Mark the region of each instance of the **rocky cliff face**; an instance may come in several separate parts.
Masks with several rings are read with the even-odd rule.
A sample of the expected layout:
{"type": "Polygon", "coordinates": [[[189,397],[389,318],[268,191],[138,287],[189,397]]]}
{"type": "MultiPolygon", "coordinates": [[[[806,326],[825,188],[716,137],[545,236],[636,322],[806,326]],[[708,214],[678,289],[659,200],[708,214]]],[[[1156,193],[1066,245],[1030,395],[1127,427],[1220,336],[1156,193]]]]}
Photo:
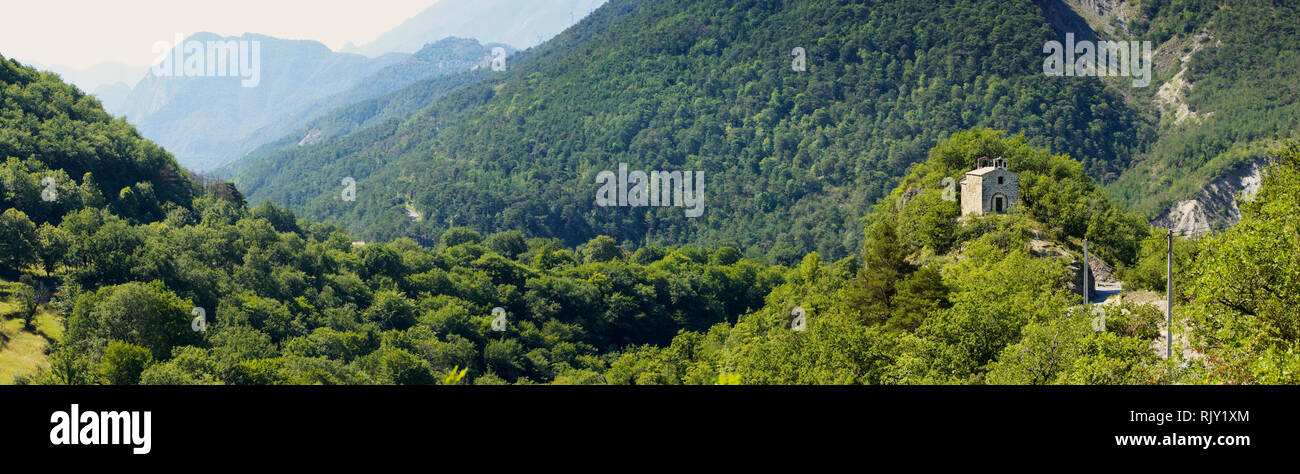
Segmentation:
{"type": "Polygon", "coordinates": [[[1117,32],[1117,27],[1126,28],[1128,23],[1137,15],[1137,10],[1123,0],[1060,0],[1078,15],[1088,22],[1095,31],[1102,32],[1108,36],[1114,36],[1117,32]]]}
{"type": "Polygon", "coordinates": [[[1267,166],[1269,158],[1262,158],[1252,163],[1240,167],[1232,173],[1212,182],[1191,198],[1178,201],[1152,221],[1153,225],[1163,228],[1170,228],[1183,235],[1197,235],[1235,225],[1241,219],[1241,212],[1237,202],[1238,195],[1248,200],[1257,192],[1261,183],[1263,169],[1267,166]]]}

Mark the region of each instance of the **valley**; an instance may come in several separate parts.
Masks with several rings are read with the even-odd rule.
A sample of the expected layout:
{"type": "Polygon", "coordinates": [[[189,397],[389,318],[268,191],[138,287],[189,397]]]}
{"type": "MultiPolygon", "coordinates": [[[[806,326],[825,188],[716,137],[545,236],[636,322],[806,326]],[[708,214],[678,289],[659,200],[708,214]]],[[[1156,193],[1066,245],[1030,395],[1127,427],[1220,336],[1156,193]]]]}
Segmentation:
{"type": "MultiPolygon", "coordinates": [[[[257,85],[240,85],[253,77],[191,77],[182,54],[181,77],[148,76],[117,105],[20,61],[0,58],[0,279],[0,383],[89,385],[722,384],[1078,385],[1297,384],[1300,364],[1298,190],[1300,186],[1300,55],[1295,4],[1256,0],[1226,6],[1210,1],[788,1],[612,0],[570,3],[569,15],[521,10],[496,19],[510,25],[538,17],[550,37],[456,36],[433,14],[414,17],[373,42],[334,51],[317,41],[200,33],[177,40],[259,43],[257,85]],[[1083,43],[1153,46],[1141,75],[1044,74],[1050,48],[1083,43]],[[1165,311],[1173,306],[1176,354],[1164,357],[1165,311]],[[1174,298],[1163,298],[1171,257],[1174,298]]],[[[427,11],[462,11],[478,32],[495,25],[482,5],[444,0],[427,11]]]]}

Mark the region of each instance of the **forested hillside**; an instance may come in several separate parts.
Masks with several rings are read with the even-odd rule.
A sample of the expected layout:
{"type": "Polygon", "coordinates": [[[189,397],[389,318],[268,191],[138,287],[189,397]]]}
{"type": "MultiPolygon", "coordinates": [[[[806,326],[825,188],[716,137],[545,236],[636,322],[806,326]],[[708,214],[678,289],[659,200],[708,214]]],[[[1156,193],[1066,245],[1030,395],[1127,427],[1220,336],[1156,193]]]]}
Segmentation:
{"type": "Polygon", "coordinates": [[[1156,309],[1128,304],[1097,306],[1099,313],[1081,305],[1082,297],[1065,289],[1073,276],[1069,260],[1040,253],[1033,241],[1051,240],[1077,258],[1082,237],[1089,236],[1096,252],[1121,263],[1139,258],[1129,243],[1149,232],[1142,218],[1117,210],[1073,158],[1028,145],[1023,137],[1005,137],[1002,132],[980,129],[958,133],[936,146],[889,196],[876,205],[867,225],[860,263],[854,256],[829,265],[812,253],[787,274],[787,282],[772,291],[763,310],[743,316],[735,326],[716,326],[705,336],[682,335],[666,350],[649,347],[624,355],[606,380],[692,384],[686,373],[711,369],[745,383],[817,384],[834,383],[912,384],[997,383],[1026,384],[1137,384],[1167,382],[1183,375],[1162,362],[1149,347],[1156,336],[1156,309]],[[1020,211],[1012,215],[968,216],[958,220],[958,203],[944,199],[943,178],[958,176],[972,168],[981,156],[1004,156],[1021,179],[1020,211]],[[792,331],[792,307],[806,311],[806,330],[792,331]],[[1105,330],[1097,331],[1094,322],[1103,313],[1106,319],[1105,330]]]}
{"type": "MultiPolygon", "coordinates": [[[[428,104],[454,88],[477,81],[480,76],[467,71],[489,67],[493,49],[500,46],[506,55],[513,54],[515,50],[507,45],[491,43],[483,44],[473,39],[448,37],[425,45],[413,54],[360,80],[347,90],[327,96],[301,107],[277,111],[277,116],[263,127],[245,137],[234,147],[222,152],[228,158],[256,155],[288,147],[314,143],[391,117],[408,115],[413,104],[428,104]]],[[[232,167],[255,160],[245,159],[231,163],[232,167]]],[[[216,174],[227,174],[227,170],[218,170],[216,174]]]]}
{"type": "Polygon", "coordinates": [[[1161,49],[1156,58],[1165,68],[1157,73],[1170,81],[1134,91],[1133,105],[1159,115],[1159,139],[1149,144],[1147,152],[1138,155],[1133,167],[1107,186],[1114,198],[1151,218],[1177,200],[1187,198],[1210,182],[1265,157],[1278,149],[1283,139],[1299,137],[1300,123],[1300,12],[1300,3],[1284,0],[1251,0],[1228,2],[1213,0],[1142,1],[1142,12],[1153,19],[1131,25],[1134,36],[1153,39],[1161,49]]]}
{"type": "Polygon", "coordinates": [[[1055,34],[1034,4],[1028,2],[968,1],[929,6],[915,2],[731,2],[622,0],[610,2],[556,39],[512,58],[507,71],[446,96],[402,123],[372,127],[336,141],[268,157],[272,174],[240,183],[255,199],[272,196],[312,218],[339,220],[364,237],[386,239],[404,236],[429,244],[452,225],[484,230],[515,229],[577,245],[601,233],[627,244],[733,244],[751,256],[792,264],[809,250],[836,257],[853,253],[862,240],[856,223],[937,141],[956,131],[982,125],[1026,134],[1031,143],[1079,157],[1092,175],[1119,174],[1153,128],[1125,106],[1123,97],[1096,80],[1059,80],[1042,76],[1040,50],[1055,34]],[[602,170],[615,170],[621,162],[633,169],[703,170],[707,202],[703,216],[694,220],[671,208],[596,208],[594,176],[602,170]],[[357,180],[357,201],[339,200],[340,181],[347,176],[357,180]],[[792,71],[792,50],[805,49],[807,71],[792,71]],[[409,208],[422,218],[408,219],[409,208]]]}
{"type": "Polygon", "coordinates": [[[954,3],[746,2],[616,1],[541,47],[511,59],[510,69],[439,101],[401,123],[386,123],[316,147],[250,156],[260,171],[235,176],[256,203],[268,198],[316,218],[336,219],[366,238],[408,237],[427,243],[452,226],[466,225],[484,232],[513,228],[575,245],[604,233],[625,244],[727,243],[752,256],[789,264],[809,250],[840,257],[860,244],[860,235],[839,223],[856,220],[943,136],[979,125],[1023,133],[1031,143],[1078,157],[1119,203],[1150,218],[1212,182],[1267,156],[1300,125],[1295,99],[1297,40],[1295,5],[1285,1],[1251,0],[1229,7],[1209,0],[1143,1],[1121,17],[1064,22],[1057,17],[1062,9],[1116,8],[1115,2],[958,2],[954,3]],[[633,169],[692,169],[706,172],[708,211],[697,220],[660,208],[599,208],[594,203],[594,176],[621,163],[633,169]],[[1128,78],[1044,77],[1042,44],[1070,32],[1081,38],[1153,41],[1154,79],[1149,87],[1133,88],[1128,78]],[[358,180],[358,202],[339,201],[339,182],[347,176],[358,180]],[[807,71],[791,70],[793,49],[807,51],[807,71]]]}
{"type": "MultiPolygon", "coordinates": [[[[772,10],[763,2],[727,10],[681,1],[684,17],[655,4],[616,0],[552,44],[522,54],[505,70],[431,82],[316,123],[325,129],[355,131],[248,165],[327,195],[300,204],[311,211],[373,223],[372,233],[417,236],[374,239],[325,220],[303,219],[273,202],[250,205],[235,185],[189,174],[167,153],[59,78],[0,57],[0,348],[1,373],[29,384],[757,384],[785,383],[984,384],[1298,383],[1300,361],[1300,145],[1290,143],[1266,150],[1277,158],[1254,199],[1242,199],[1242,224],[1213,237],[1175,240],[1174,330],[1192,346],[1166,360],[1156,351],[1162,316],[1156,307],[1123,301],[1091,306],[1071,290],[1083,242],[1137,289],[1161,289],[1166,245],[1143,217],[1112,202],[1094,173],[1121,161],[1100,158],[1104,142],[979,127],[913,136],[889,127],[926,117],[875,104],[929,104],[925,87],[900,95],[871,73],[848,82],[819,68],[859,71],[871,64],[930,85],[894,59],[887,38],[927,31],[872,29],[887,22],[874,9],[851,21],[804,6],[772,10]],[[648,211],[593,207],[593,174],[621,161],[646,168],[707,170],[706,215],[692,221],[675,208],[648,211]],[[829,26],[794,36],[864,28],[875,33],[857,39],[859,64],[815,41],[806,72],[788,71],[787,45],[774,46],[770,75],[761,44],[737,42],[774,18],[829,26]],[[1002,157],[1019,177],[1019,201],[1012,215],[962,216],[948,186],[983,157],[1002,157]],[[337,176],[357,177],[356,202],[338,200],[337,176]],[[401,119],[411,101],[438,96],[434,105],[401,119]],[[1101,150],[1087,161],[1056,149],[1076,146],[1101,150]],[[935,140],[913,161],[906,154],[926,137],[935,140]],[[11,365],[11,351],[42,349],[11,365]],[[399,208],[423,215],[419,222],[392,213],[399,208]],[[829,252],[800,252],[802,245],[829,245],[829,252]],[[781,146],[785,132],[806,138],[781,146]],[[713,93],[674,95],[697,86],[713,93]]],[[[1110,97],[1102,88],[1083,100],[1072,95],[1100,82],[989,78],[980,73],[971,84],[1034,84],[1016,93],[1061,103],[1110,97]]],[[[900,2],[893,8],[915,24],[947,18],[900,2]]],[[[980,1],[969,17],[1032,15],[980,1]]],[[[995,96],[993,109],[1030,105],[995,96]]],[[[1141,121],[1111,133],[1143,133],[1141,121]]],[[[1025,33],[995,28],[1013,42],[1025,33]]],[[[1043,120],[1026,112],[1025,128],[1043,120]]],[[[914,68],[931,64],[917,51],[914,68]]]]}
{"type": "Polygon", "coordinates": [[[186,177],[169,154],[141,138],[124,121],[110,119],[94,99],[50,76],[5,60],[0,71],[4,94],[0,148],[8,158],[1,181],[5,209],[0,216],[0,278],[24,280],[13,294],[34,295],[34,309],[57,312],[67,327],[41,372],[21,375],[20,383],[391,383],[563,381],[590,382],[587,371],[600,372],[621,346],[668,343],[680,330],[702,330],[760,307],[769,289],[782,281],[780,270],[744,260],[734,248],[646,248],[629,253],[604,236],[572,250],[553,239],[525,239],[519,231],[482,236],[465,228],[444,234],[437,248],[423,248],[406,239],[385,243],[360,243],[336,225],[308,222],[270,204],[249,208],[234,186],[186,177]],[[177,176],[125,186],[113,200],[96,200],[100,172],[115,187],[122,173],[141,178],[177,176]],[[46,204],[35,182],[48,175],[58,177],[58,199],[46,204]],[[68,171],[87,172],[81,180],[67,180],[68,171]],[[496,307],[505,312],[496,324],[496,307]]]}
{"type": "Polygon", "coordinates": [[[254,203],[268,200],[279,203],[299,203],[306,196],[290,188],[276,186],[266,180],[285,179],[300,180],[294,173],[310,173],[338,160],[337,150],[352,151],[378,133],[385,133],[404,119],[450,92],[483,80],[491,75],[489,68],[461,74],[449,74],[423,80],[401,90],[334,109],[311,121],[304,127],[279,139],[260,146],[243,159],[216,170],[213,174],[230,177],[246,189],[257,189],[249,197],[254,203]],[[351,133],[374,128],[366,133],[351,133]],[[282,157],[292,157],[292,161],[286,162],[282,157]]]}
{"type": "MultiPolygon", "coordinates": [[[[1073,315],[1066,262],[1033,256],[1024,245],[1032,230],[1065,240],[1104,229],[1123,235],[1145,231],[1105,202],[1078,163],[984,129],[958,134],[931,152],[931,159],[908,178],[903,186],[926,188],[897,207],[894,195],[879,204],[862,254],[826,266],[812,253],[796,268],[770,267],[747,260],[731,247],[644,247],[630,253],[603,236],[570,250],[554,239],[526,239],[517,230],[483,237],[465,227],[448,231],[432,249],[402,238],[391,242],[356,242],[338,226],[308,222],[268,203],[249,209],[229,186],[189,179],[192,202],[157,204],[169,210],[163,220],[118,212],[113,206],[77,208],[33,234],[25,217],[7,209],[5,227],[30,230],[5,233],[5,270],[58,285],[43,307],[55,311],[67,324],[44,369],[18,377],[21,383],[205,384],[506,383],[809,383],[1151,382],[1163,377],[1149,345],[1151,313],[1117,312],[1114,334],[1082,332],[1088,316],[1073,315]],[[933,199],[942,191],[927,184],[988,154],[1006,156],[1026,179],[1025,214],[981,219],[953,226],[954,203],[933,199]],[[1025,378],[1024,361],[1004,361],[1004,353],[1021,354],[1021,328],[1043,326],[1045,331],[1065,324],[1080,347],[1100,347],[1102,354],[1081,352],[1076,367],[1053,378],[1025,378]],[[806,332],[790,330],[791,310],[805,308],[806,332]]],[[[4,90],[59,90],[72,95],[76,90],[8,62],[7,77],[24,78],[4,90]]],[[[91,126],[75,124],[66,139],[83,143],[91,126]]],[[[1122,242],[1097,245],[1119,258],[1130,258],[1122,242]]],[[[58,158],[38,151],[28,161],[47,167],[58,158]]],[[[32,118],[36,135],[60,121],[32,118]]],[[[78,110],[76,103],[51,101],[59,111],[78,110]]]]}
{"type": "MultiPolygon", "coordinates": [[[[52,73],[39,73],[0,56],[0,83],[4,86],[0,100],[0,159],[0,206],[6,209],[6,215],[39,226],[46,223],[58,224],[65,215],[87,208],[108,209],[135,222],[148,222],[163,219],[170,210],[189,206],[193,195],[189,178],[166,151],[141,137],[135,129],[122,120],[109,116],[94,97],[62,82],[52,73]]],[[[20,258],[24,252],[14,251],[0,254],[4,258],[20,258]]]]}
{"type": "Polygon", "coordinates": [[[1239,224],[1219,235],[1204,239],[1185,252],[1186,270],[1181,276],[1180,314],[1188,315],[1195,348],[1206,356],[1209,362],[1196,368],[1204,370],[1203,380],[1212,383],[1250,384],[1300,384],[1300,311],[1300,233],[1300,143],[1291,142],[1286,148],[1271,151],[1278,156],[1277,163],[1266,171],[1262,188],[1254,198],[1242,203],[1243,218],[1239,224]]]}

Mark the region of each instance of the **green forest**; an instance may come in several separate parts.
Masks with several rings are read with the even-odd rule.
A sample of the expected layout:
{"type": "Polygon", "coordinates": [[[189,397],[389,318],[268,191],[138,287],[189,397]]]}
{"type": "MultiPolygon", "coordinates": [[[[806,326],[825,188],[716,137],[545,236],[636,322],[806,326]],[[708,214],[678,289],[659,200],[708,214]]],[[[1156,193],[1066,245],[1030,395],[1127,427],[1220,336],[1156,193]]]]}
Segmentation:
{"type": "Polygon", "coordinates": [[[403,239],[361,243],[336,224],[310,222],[270,203],[250,208],[232,185],[164,171],[108,194],[109,170],[163,157],[156,170],[177,169],[167,156],[97,109],[97,103],[68,85],[7,60],[3,64],[5,98],[3,192],[3,269],[15,301],[29,301],[18,313],[44,308],[58,315],[65,329],[48,350],[49,364],[15,382],[42,384],[688,384],[857,383],[887,384],[1010,383],[1294,383],[1297,338],[1296,299],[1300,150],[1286,149],[1240,226],[1193,244],[1179,271],[1189,279],[1177,310],[1192,317],[1196,346],[1208,356],[1198,360],[1163,360],[1151,348],[1160,312],[1150,306],[1110,305],[1105,331],[1094,330],[1078,296],[1065,289],[1068,261],[1037,256],[1027,243],[1035,236],[1071,244],[1088,236],[1096,252],[1140,272],[1144,259],[1161,259],[1164,250],[1145,244],[1159,234],[1109,201],[1078,161],[992,129],[974,129],[954,134],[932,150],[866,218],[860,253],[831,262],[811,252],[791,267],[754,262],[732,247],[646,246],[630,251],[604,235],[572,248],[557,239],[527,238],[520,230],[483,235],[462,226],[443,233],[434,247],[403,239]],[[1022,213],[957,219],[956,203],[943,200],[941,181],[988,155],[1005,156],[1023,180],[1022,213]],[[121,155],[92,153],[86,162],[54,160],[71,154],[68,145],[95,141],[121,155]],[[55,175],[59,199],[42,200],[40,180],[55,175]],[[802,309],[802,330],[794,330],[795,307],[802,309]]]}
{"type": "Polygon", "coordinates": [[[1154,135],[1154,124],[1128,109],[1121,94],[1094,80],[1060,80],[1042,75],[1040,48],[1056,35],[1033,3],[980,0],[927,5],[913,1],[728,2],[724,8],[711,1],[683,0],[643,2],[615,0],[546,44],[510,57],[509,69],[452,92],[404,120],[395,120],[312,146],[258,156],[232,178],[255,204],[267,198],[312,219],[339,221],[369,240],[406,237],[431,246],[447,228],[465,226],[484,232],[510,228],[575,246],[604,234],[627,246],[692,244],[737,247],[748,257],[792,266],[811,250],[835,259],[853,255],[862,242],[857,222],[937,143],[953,133],[979,126],[1024,133],[1032,143],[1079,158],[1093,176],[1115,176],[1127,169],[1138,144],[1154,135]],[[685,169],[705,171],[709,184],[708,212],[696,220],[663,208],[601,209],[594,205],[594,176],[622,162],[634,169],[685,169]],[[345,176],[357,180],[357,202],[339,200],[340,182],[345,176]],[[791,70],[794,47],[807,51],[807,71],[791,70]],[[408,206],[423,216],[418,222],[405,217],[408,206]]]}
{"type": "MultiPolygon", "coordinates": [[[[1146,151],[1135,159],[1131,169],[1106,186],[1114,199],[1150,217],[1179,199],[1186,198],[1206,184],[1245,164],[1271,155],[1287,139],[1300,138],[1300,21],[1300,4],[1288,1],[1234,1],[1229,8],[1222,2],[1206,0],[1177,0],[1170,2],[1145,2],[1143,7],[1159,13],[1148,35],[1158,42],[1177,32],[1186,36],[1207,35],[1204,46],[1190,57],[1185,77],[1193,86],[1186,92],[1186,105],[1198,115],[1180,123],[1166,116],[1158,125],[1160,138],[1146,146],[1146,151]]],[[[1193,53],[1192,41],[1184,37],[1170,43],[1183,46],[1171,52],[1174,56],[1193,53]]],[[[1137,104],[1149,104],[1159,88],[1153,86],[1143,90],[1137,104]]],[[[1164,75],[1168,77],[1179,72],[1170,68],[1164,75]]]]}
{"type": "MultiPolygon", "coordinates": [[[[984,127],[1024,134],[1029,143],[1076,158],[1117,203],[1150,219],[1214,181],[1269,155],[1300,129],[1300,34],[1294,2],[1261,0],[1235,2],[1230,9],[1213,0],[1143,1],[1136,19],[1114,25],[1114,39],[1152,40],[1158,48],[1152,87],[1134,88],[1119,78],[1045,77],[1041,72],[1043,42],[1062,39],[1064,27],[1044,13],[1048,2],[967,0],[958,2],[746,1],[727,2],[614,0],[553,40],[511,57],[508,71],[442,80],[444,97],[434,102],[419,88],[378,99],[391,106],[382,123],[373,121],[309,146],[290,147],[303,133],[255,153],[234,169],[223,170],[256,204],[269,199],[310,219],[340,222],[364,239],[383,240],[405,237],[433,246],[442,232],[459,225],[488,233],[510,228],[576,246],[598,235],[609,235],[623,247],[690,244],[737,247],[748,258],[791,266],[811,250],[834,259],[851,255],[864,243],[856,224],[937,144],[958,131],[984,127]],[[710,211],[696,219],[662,208],[598,208],[590,196],[573,190],[592,188],[594,176],[621,163],[636,169],[693,169],[709,175],[710,211]],[[339,200],[340,181],[347,176],[357,181],[357,202],[339,200]],[[793,71],[791,53],[795,47],[806,50],[807,71],[793,71]]],[[[1102,35],[1080,21],[1081,36],[1102,35]]],[[[337,111],[336,117],[357,116],[355,109],[337,111]]]]}
{"type": "MultiPolygon", "coordinates": [[[[1034,2],[971,0],[935,5],[913,2],[612,1],[551,41],[509,57],[509,70],[446,75],[328,113],[300,132],[321,131],[320,143],[273,142],[230,169],[231,180],[191,173],[96,100],[53,74],[0,58],[0,383],[90,385],[464,384],[1300,384],[1300,197],[1300,142],[1297,137],[1294,5],[1260,0],[1225,8],[1198,0],[1141,1],[1143,20],[1123,27],[1163,44],[1211,31],[1225,44],[1193,55],[1187,70],[1197,84],[1185,99],[1201,118],[1176,124],[1149,105],[1155,90],[1129,91],[1095,78],[1045,78],[1037,51],[1058,34],[1034,2]],[[1147,223],[1155,210],[1234,167],[1264,156],[1274,158],[1256,195],[1240,197],[1241,223],[1211,235],[1175,237],[1147,223]],[[708,205],[696,220],[673,208],[604,208],[594,205],[595,175],[622,162],[634,168],[706,170],[708,205]],[[1174,354],[1163,358],[1164,311],[1123,298],[1094,306],[1072,291],[1087,241],[1089,254],[1111,266],[1127,291],[1164,293],[1166,255],[1174,255],[1174,354]],[[1020,180],[1015,213],[963,216],[948,185],[989,157],[1003,158],[1020,180]],[[790,68],[795,46],[808,51],[807,71],[790,68]],[[356,179],[355,201],[341,199],[342,178],[356,179]]],[[[1166,63],[1157,80],[1178,73],[1166,63]]]]}

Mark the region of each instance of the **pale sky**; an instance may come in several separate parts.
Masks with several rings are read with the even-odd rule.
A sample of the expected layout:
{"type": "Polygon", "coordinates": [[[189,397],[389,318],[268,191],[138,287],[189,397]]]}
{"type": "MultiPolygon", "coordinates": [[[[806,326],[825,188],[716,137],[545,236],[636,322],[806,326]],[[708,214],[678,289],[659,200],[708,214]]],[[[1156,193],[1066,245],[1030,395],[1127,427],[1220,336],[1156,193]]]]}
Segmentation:
{"type": "Polygon", "coordinates": [[[2,7],[4,23],[0,30],[0,54],[26,62],[36,62],[47,67],[59,66],[83,68],[104,62],[114,61],[134,66],[148,67],[157,55],[152,50],[153,43],[160,41],[172,42],[177,32],[186,36],[203,31],[229,36],[257,33],[280,38],[317,40],[336,51],[349,42],[359,45],[370,41],[434,4],[437,0],[35,0],[22,1],[6,0],[2,7]]]}

